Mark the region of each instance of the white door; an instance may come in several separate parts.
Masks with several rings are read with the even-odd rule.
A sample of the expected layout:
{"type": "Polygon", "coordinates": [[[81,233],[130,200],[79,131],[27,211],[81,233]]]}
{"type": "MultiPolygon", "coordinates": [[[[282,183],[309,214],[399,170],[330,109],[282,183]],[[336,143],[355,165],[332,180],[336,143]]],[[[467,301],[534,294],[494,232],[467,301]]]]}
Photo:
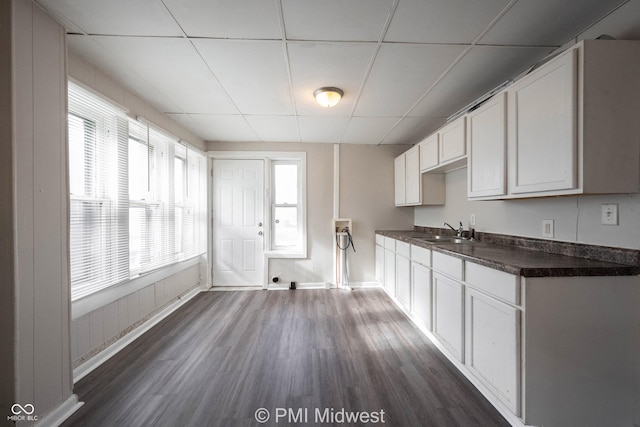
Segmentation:
{"type": "Polygon", "coordinates": [[[214,173],[213,186],[213,286],[255,286],[262,285],[264,280],[264,241],[263,237],[264,191],[264,162],[260,160],[232,160],[214,159],[213,166],[214,173]]]}

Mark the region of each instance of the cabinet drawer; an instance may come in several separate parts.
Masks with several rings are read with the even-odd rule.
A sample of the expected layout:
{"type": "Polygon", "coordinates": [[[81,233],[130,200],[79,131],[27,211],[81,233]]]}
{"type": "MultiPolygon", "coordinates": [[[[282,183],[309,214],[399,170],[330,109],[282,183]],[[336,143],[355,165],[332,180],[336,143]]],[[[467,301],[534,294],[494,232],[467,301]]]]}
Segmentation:
{"type": "Polygon", "coordinates": [[[461,259],[457,258],[437,252],[433,252],[432,265],[434,270],[438,271],[458,280],[462,280],[463,268],[463,262],[461,259]]]}
{"type": "Polygon", "coordinates": [[[396,240],[392,238],[384,236],[384,245],[385,249],[391,250],[391,251],[395,252],[396,248],[396,240]]]}
{"type": "Polygon", "coordinates": [[[405,242],[400,241],[396,241],[396,253],[406,258],[410,258],[411,254],[410,244],[405,242]]]}
{"type": "Polygon", "coordinates": [[[411,259],[416,262],[425,266],[430,267],[431,265],[431,251],[428,249],[420,247],[421,246],[411,245],[411,259]]]}
{"type": "Polygon", "coordinates": [[[466,283],[508,302],[515,305],[519,304],[519,277],[508,273],[473,263],[467,262],[465,265],[465,279],[466,283]]]}
{"type": "Polygon", "coordinates": [[[384,242],[385,237],[381,235],[377,234],[375,236],[375,243],[378,245],[384,246],[384,242]]]}

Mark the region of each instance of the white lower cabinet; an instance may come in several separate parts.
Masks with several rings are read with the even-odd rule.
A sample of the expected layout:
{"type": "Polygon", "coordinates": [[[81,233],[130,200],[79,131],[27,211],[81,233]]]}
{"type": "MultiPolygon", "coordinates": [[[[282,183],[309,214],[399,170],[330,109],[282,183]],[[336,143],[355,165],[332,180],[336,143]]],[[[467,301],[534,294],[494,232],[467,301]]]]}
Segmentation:
{"type": "Polygon", "coordinates": [[[390,250],[385,248],[384,253],[384,285],[385,289],[391,296],[395,296],[396,290],[396,286],[395,279],[396,281],[395,264],[396,262],[395,251],[390,250]]]}
{"type": "Polygon", "coordinates": [[[433,309],[434,313],[433,328],[433,332],[441,342],[459,362],[463,360],[464,343],[463,336],[463,300],[464,290],[462,284],[438,273],[434,271],[433,276],[433,309]]]}
{"type": "Polygon", "coordinates": [[[396,255],[396,297],[401,304],[409,311],[411,310],[411,266],[409,258],[408,258],[398,253],[396,255]]]}
{"type": "Polygon", "coordinates": [[[520,322],[520,310],[503,303],[491,297],[467,287],[465,305],[465,363],[471,372],[486,386],[516,415],[520,415],[520,342],[519,338],[520,322]]]}
{"type": "Polygon", "coordinates": [[[637,398],[640,394],[640,384],[637,380],[640,345],[637,336],[640,323],[640,276],[590,277],[521,277],[438,251],[411,245],[409,254],[405,243],[386,237],[376,240],[376,256],[384,260],[384,281],[386,290],[396,303],[411,314],[411,320],[420,326],[451,361],[487,398],[512,425],[569,426],[638,425],[637,398]]]}
{"type": "Polygon", "coordinates": [[[411,254],[410,244],[400,241],[396,241],[396,265],[395,269],[396,277],[396,292],[395,296],[407,311],[411,311],[411,281],[410,252],[411,254]]]}
{"type": "Polygon", "coordinates": [[[431,270],[427,267],[415,261],[411,261],[412,302],[412,311],[414,315],[428,330],[432,331],[432,309],[431,311],[432,301],[431,270]]]}
{"type": "Polygon", "coordinates": [[[385,250],[383,245],[376,244],[375,249],[375,275],[376,281],[380,283],[384,283],[385,259],[385,250]]]}

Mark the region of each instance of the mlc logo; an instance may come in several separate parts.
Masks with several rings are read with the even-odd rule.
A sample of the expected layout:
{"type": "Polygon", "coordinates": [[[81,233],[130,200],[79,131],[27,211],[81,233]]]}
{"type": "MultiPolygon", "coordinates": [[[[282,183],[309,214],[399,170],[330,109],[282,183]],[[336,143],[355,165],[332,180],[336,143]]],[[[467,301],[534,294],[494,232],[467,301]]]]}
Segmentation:
{"type": "Polygon", "coordinates": [[[35,409],[33,405],[31,404],[27,404],[23,406],[19,404],[15,403],[11,408],[12,413],[15,415],[19,415],[23,413],[27,415],[30,415],[34,413],[35,409]]]}
{"type": "Polygon", "coordinates": [[[12,416],[7,416],[7,421],[38,421],[38,416],[33,414],[35,411],[34,404],[28,404],[22,405],[15,402],[11,407],[12,416]]]}

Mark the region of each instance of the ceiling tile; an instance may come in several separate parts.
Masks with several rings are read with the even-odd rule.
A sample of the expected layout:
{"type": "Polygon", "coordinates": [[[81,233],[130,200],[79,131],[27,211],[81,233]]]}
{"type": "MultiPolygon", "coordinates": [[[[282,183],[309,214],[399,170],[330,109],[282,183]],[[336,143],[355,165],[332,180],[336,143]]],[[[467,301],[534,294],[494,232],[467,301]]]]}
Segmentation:
{"type": "Polygon", "coordinates": [[[283,37],[277,11],[276,1],[250,0],[163,0],[182,28],[189,37],[202,37],[252,39],[279,39],[283,37]]]}
{"type": "Polygon", "coordinates": [[[483,44],[490,44],[534,46],[560,46],[584,30],[588,26],[625,1],[621,0],[537,0],[535,1],[518,1],[496,24],[479,42],[483,44]]]}
{"type": "MultiPolygon", "coordinates": [[[[109,62],[111,68],[117,68],[123,65],[142,78],[171,101],[175,109],[163,105],[162,112],[208,113],[237,114],[237,109],[230,101],[188,40],[171,38],[107,37],[95,37],[96,41],[106,49],[102,62],[109,62]]],[[[127,80],[126,74],[124,83],[135,91],[142,89],[135,86],[136,80],[127,80]]]]}
{"type": "Polygon", "coordinates": [[[142,96],[152,105],[161,111],[179,111],[178,105],[165,94],[157,89],[124,62],[116,60],[110,52],[97,41],[95,37],[75,35],[70,35],[67,35],[67,46],[69,50],[89,63],[92,64],[115,81],[119,82],[128,88],[133,92],[142,96]]]}
{"type": "Polygon", "coordinates": [[[609,15],[601,21],[597,23],[580,35],[579,39],[595,39],[604,34],[610,35],[616,39],[625,40],[640,40],[640,12],[640,1],[630,1],[609,15]]]}
{"type": "Polygon", "coordinates": [[[376,48],[374,43],[322,43],[288,42],[288,51],[296,103],[297,114],[306,115],[317,114],[331,116],[349,115],[352,110],[366,72],[376,48]],[[313,92],[317,89],[326,86],[334,86],[344,90],[344,96],[340,103],[334,107],[329,109],[320,107],[313,97],[313,92]]]}
{"type": "Polygon", "coordinates": [[[477,46],[470,50],[416,106],[408,115],[412,117],[448,117],[500,84],[506,80],[514,78],[528,67],[549,53],[550,48],[509,47],[477,46]]]}
{"type": "Polygon", "coordinates": [[[385,41],[404,42],[445,43],[470,43],[493,21],[509,2],[508,0],[487,0],[479,1],[457,0],[404,0],[399,3],[388,30],[385,36],[385,41]]]}
{"type": "Polygon", "coordinates": [[[243,117],[239,115],[219,115],[197,114],[167,114],[172,119],[190,130],[205,141],[253,142],[259,140],[255,133],[243,117]]]}
{"type": "Polygon", "coordinates": [[[387,135],[381,143],[384,144],[414,144],[419,142],[445,124],[447,118],[443,117],[427,117],[423,118],[411,117],[406,117],[387,135]]]}
{"type": "Polygon", "coordinates": [[[88,34],[146,36],[179,36],[183,34],[180,28],[161,2],[154,0],[112,0],[108,1],[100,0],[37,0],[44,8],[53,12],[54,16],[61,15],[88,34]]]}
{"type": "Polygon", "coordinates": [[[357,116],[378,116],[382,117],[403,116],[465,49],[464,46],[388,44],[383,44],[380,49],[355,111],[357,116]]]}
{"type": "Polygon", "coordinates": [[[349,122],[349,117],[332,117],[300,116],[298,119],[299,123],[301,142],[316,142],[339,143],[346,127],[349,122]]]}
{"type": "Polygon", "coordinates": [[[378,41],[381,35],[393,4],[393,0],[326,0],[322,1],[312,0],[282,0],[282,6],[287,39],[300,40],[370,41],[378,41]]]}
{"type": "Polygon", "coordinates": [[[400,118],[392,117],[353,117],[350,121],[348,125],[341,141],[342,143],[365,144],[377,144],[381,142],[383,136],[387,134],[400,120],[400,118]]]}
{"type": "Polygon", "coordinates": [[[192,41],[200,53],[227,92],[243,114],[290,115],[294,113],[284,50],[282,42],[263,41],[206,40],[202,39],[192,41]]]}
{"type": "Polygon", "coordinates": [[[244,116],[260,140],[265,141],[290,142],[300,142],[300,138],[298,128],[298,122],[296,116],[244,116]]]}

